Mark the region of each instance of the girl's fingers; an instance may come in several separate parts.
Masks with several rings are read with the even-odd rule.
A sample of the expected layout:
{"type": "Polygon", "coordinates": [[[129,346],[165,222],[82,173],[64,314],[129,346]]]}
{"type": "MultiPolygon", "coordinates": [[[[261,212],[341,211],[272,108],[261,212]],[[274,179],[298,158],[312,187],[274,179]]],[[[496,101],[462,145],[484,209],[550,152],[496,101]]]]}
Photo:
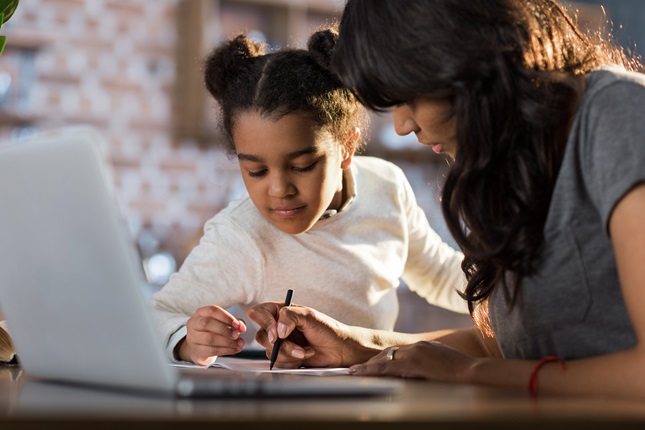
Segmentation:
{"type": "Polygon", "coordinates": [[[219,335],[208,332],[193,332],[188,332],[187,338],[188,342],[192,345],[203,347],[226,348],[236,349],[244,346],[244,340],[238,337],[234,338],[219,335]]]}
{"type": "Polygon", "coordinates": [[[186,326],[188,331],[210,333],[233,339],[239,338],[240,334],[246,332],[246,325],[242,322],[236,321],[235,325],[230,325],[230,322],[224,322],[220,319],[214,318],[208,311],[204,311],[202,307],[187,321],[186,326]]]}
{"type": "Polygon", "coordinates": [[[236,318],[230,313],[224,309],[219,306],[215,305],[209,305],[200,308],[195,312],[195,316],[201,316],[209,318],[218,321],[223,324],[241,332],[246,332],[246,326],[243,321],[236,318]]]}

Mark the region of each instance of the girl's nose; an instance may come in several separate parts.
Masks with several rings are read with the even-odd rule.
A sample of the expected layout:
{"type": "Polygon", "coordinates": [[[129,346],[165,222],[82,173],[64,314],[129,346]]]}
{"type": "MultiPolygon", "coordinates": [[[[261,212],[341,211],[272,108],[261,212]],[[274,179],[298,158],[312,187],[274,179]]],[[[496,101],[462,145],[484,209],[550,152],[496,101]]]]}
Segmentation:
{"type": "Polygon", "coordinates": [[[281,173],[276,173],[270,178],[269,193],[270,197],[283,198],[292,195],[295,191],[293,184],[290,179],[289,175],[281,173]]]}

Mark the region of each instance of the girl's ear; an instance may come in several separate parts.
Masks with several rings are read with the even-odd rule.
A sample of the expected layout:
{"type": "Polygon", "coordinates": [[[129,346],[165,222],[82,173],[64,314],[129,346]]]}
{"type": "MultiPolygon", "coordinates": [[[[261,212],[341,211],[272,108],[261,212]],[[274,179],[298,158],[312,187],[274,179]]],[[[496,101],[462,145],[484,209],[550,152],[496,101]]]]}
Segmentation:
{"type": "Polygon", "coordinates": [[[348,169],[351,164],[351,161],[354,154],[355,153],[356,143],[360,137],[360,128],[356,128],[350,134],[344,143],[342,147],[342,155],[343,159],[341,163],[341,169],[345,170],[348,169]]]}

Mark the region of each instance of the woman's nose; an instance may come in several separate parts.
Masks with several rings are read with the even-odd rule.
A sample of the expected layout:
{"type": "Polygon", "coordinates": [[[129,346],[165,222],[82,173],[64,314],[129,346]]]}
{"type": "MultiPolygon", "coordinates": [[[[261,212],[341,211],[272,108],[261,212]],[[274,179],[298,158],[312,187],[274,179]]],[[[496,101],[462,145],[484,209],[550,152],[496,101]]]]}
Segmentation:
{"type": "Polygon", "coordinates": [[[410,114],[410,109],[405,105],[400,106],[396,106],[392,108],[393,121],[395,130],[398,135],[404,136],[410,133],[418,131],[418,125],[410,114]]]}

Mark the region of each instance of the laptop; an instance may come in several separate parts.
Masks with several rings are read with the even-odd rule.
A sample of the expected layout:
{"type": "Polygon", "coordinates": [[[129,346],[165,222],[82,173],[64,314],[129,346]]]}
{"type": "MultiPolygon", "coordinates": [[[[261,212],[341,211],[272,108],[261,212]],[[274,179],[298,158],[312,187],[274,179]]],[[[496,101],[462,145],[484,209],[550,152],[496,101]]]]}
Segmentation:
{"type": "Polygon", "coordinates": [[[0,146],[0,307],[4,314],[22,367],[26,375],[47,380],[184,397],[201,396],[361,396],[392,394],[401,388],[401,382],[393,379],[340,376],[323,377],[283,374],[236,372],[219,369],[182,369],[170,365],[160,334],[154,325],[144,288],[145,278],[140,259],[119,209],[109,166],[100,148],[106,148],[96,130],[82,128],[46,133],[26,140],[0,146]]]}

